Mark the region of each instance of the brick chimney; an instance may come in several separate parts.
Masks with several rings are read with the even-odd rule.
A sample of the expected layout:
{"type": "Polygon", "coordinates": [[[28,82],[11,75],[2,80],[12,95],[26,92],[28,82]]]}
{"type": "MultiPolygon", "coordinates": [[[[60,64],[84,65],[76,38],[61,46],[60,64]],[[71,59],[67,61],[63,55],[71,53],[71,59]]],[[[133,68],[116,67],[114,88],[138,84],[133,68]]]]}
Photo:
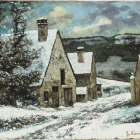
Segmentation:
{"type": "Polygon", "coordinates": [[[84,63],[84,47],[77,47],[77,52],[78,62],[80,63],[84,63]]]}
{"type": "Polygon", "coordinates": [[[48,29],[47,18],[42,17],[42,18],[37,19],[38,29],[38,41],[41,42],[46,41],[48,33],[48,29]]]}

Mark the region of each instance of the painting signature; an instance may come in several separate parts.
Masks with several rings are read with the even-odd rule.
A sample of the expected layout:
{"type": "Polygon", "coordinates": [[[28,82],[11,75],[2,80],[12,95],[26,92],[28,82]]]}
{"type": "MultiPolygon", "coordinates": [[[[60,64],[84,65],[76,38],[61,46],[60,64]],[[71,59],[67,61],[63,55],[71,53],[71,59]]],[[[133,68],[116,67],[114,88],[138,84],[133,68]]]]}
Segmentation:
{"type": "Polygon", "coordinates": [[[126,135],[128,137],[131,135],[140,135],[140,131],[139,133],[136,133],[133,131],[130,133],[129,134],[127,130],[126,135]]]}

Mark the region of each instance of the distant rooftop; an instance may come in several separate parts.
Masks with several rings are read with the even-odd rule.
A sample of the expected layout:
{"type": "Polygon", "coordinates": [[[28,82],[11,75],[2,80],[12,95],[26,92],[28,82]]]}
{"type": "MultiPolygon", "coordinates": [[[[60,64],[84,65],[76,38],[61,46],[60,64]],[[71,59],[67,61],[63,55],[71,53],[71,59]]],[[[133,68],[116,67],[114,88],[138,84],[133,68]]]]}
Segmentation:
{"type": "Polygon", "coordinates": [[[73,69],[75,74],[78,74],[91,73],[92,60],[93,52],[84,52],[84,63],[80,63],[78,62],[77,53],[68,53],[68,57],[73,69]]]}

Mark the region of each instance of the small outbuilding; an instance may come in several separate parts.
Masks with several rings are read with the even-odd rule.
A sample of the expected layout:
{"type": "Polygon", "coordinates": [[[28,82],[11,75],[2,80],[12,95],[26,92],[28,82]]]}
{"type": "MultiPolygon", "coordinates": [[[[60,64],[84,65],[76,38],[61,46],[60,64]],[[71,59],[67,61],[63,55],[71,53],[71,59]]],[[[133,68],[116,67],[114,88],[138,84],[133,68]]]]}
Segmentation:
{"type": "Polygon", "coordinates": [[[87,101],[88,99],[88,88],[86,87],[76,87],[76,101],[78,102],[87,101]]]}

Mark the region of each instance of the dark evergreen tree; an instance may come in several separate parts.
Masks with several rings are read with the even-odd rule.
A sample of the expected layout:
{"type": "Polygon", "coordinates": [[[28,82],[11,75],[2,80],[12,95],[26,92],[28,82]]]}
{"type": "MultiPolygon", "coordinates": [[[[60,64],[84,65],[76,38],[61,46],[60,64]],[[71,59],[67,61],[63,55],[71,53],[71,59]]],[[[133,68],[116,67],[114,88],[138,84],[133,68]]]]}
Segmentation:
{"type": "MultiPolygon", "coordinates": [[[[40,54],[38,52],[40,51],[31,51],[29,46],[33,45],[32,44],[32,40],[30,40],[26,37],[25,28],[26,30],[27,17],[25,17],[26,12],[31,9],[31,3],[27,2],[9,2],[1,4],[1,9],[5,9],[3,7],[7,5],[6,9],[8,16],[11,16],[12,20],[13,30],[13,32],[5,41],[1,35],[0,46],[0,89],[4,89],[8,94],[10,98],[10,96],[15,98],[15,99],[20,95],[26,94],[29,90],[29,85],[33,83],[34,82],[38,82],[39,80],[40,75],[38,71],[32,71],[28,74],[22,73],[19,74],[15,73],[16,69],[26,69],[31,66],[33,60],[38,58],[40,54]]],[[[1,21],[6,17],[2,15],[5,15],[1,13],[1,21]]],[[[11,104],[13,104],[13,100],[12,99],[11,104]]],[[[4,12],[6,11],[1,11],[4,12]]]]}

